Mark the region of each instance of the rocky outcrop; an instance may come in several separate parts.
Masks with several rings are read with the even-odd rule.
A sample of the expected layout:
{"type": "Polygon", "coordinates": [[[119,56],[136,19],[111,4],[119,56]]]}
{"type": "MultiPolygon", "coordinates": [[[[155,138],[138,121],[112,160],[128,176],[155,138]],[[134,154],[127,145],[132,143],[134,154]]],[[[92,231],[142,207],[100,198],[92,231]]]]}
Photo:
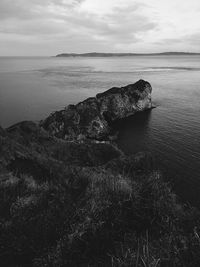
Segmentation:
{"type": "Polygon", "coordinates": [[[21,122],[14,125],[5,130],[0,127],[0,170],[2,173],[10,171],[14,173],[28,174],[36,178],[62,176],[65,171],[66,166],[90,167],[103,165],[110,161],[116,166],[124,165],[124,155],[117,147],[107,142],[97,142],[96,140],[104,140],[112,133],[112,124],[118,120],[123,119],[143,110],[152,108],[151,96],[152,86],[147,82],[141,80],[134,84],[119,88],[113,88],[77,104],[78,105],[69,105],[66,109],[53,113],[45,120],[38,124],[30,121],[21,122]],[[88,141],[88,139],[95,140],[95,142],[88,141]]]}
{"type": "Polygon", "coordinates": [[[89,98],[82,102],[81,102],[76,105],[70,105],[63,110],[53,113],[46,119],[39,124],[50,133],[59,138],[62,138],[66,140],[75,140],[90,139],[103,140],[108,138],[112,131],[112,123],[118,120],[129,117],[137,112],[152,108],[151,94],[152,90],[151,85],[147,82],[143,80],[139,80],[138,82],[120,88],[114,87],[102,93],[96,95],[96,97],[89,98]]]}
{"type": "Polygon", "coordinates": [[[71,168],[77,172],[85,168],[90,168],[99,172],[103,168],[111,170],[122,171],[132,162],[134,166],[134,169],[142,169],[141,164],[143,162],[147,166],[145,158],[146,156],[143,152],[139,160],[134,157],[126,157],[123,152],[114,145],[108,142],[100,142],[96,143],[92,142],[87,142],[67,141],[51,136],[44,129],[40,129],[37,124],[29,121],[25,121],[14,125],[6,130],[0,128],[2,133],[0,136],[0,181],[1,183],[1,178],[10,173],[19,178],[24,175],[27,175],[32,177],[38,181],[45,179],[49,180],[58,180],[64,177],[71,168]]]}

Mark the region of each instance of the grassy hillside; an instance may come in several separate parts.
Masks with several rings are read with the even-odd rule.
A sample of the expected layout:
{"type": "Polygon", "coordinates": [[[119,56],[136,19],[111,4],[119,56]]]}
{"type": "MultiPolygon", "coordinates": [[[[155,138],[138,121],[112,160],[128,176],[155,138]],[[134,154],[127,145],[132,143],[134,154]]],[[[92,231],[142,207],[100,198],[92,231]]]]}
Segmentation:
{"type": "Polygon", "coordinates": [[[50,266],[54,267],[75,266],[112,266],[116,267],[135,266],[139,267],[174,266],[200,266],[200,232],[199,223],[200,215],[198,210],[180,202],[157,170],[150,155],[142,153],[127,157],[112,144],[77,143],[62,141],[53,137],[33,124],[26,124],[13,129],[11,133],[0,129],[0,258],[1,266],[32,266],[37,267],[50,266]]]}

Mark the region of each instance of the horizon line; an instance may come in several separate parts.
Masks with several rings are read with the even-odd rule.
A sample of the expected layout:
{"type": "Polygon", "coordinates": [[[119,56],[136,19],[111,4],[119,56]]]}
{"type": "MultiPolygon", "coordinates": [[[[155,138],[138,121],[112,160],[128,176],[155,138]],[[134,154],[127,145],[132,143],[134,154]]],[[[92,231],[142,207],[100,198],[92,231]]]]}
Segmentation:
{"type": "Polygon", "coordinates": [[[148,52],[144,53],[140,52],[83,52],[79,53],[73,52],[62,52],[55,55],[0,55],[1,58],[6,57],[56,57],[64,55],[72,55],[70,56],[76,55],[74,56],[93,54],[93,55],[97,54],[114,55],[160,55],[165,54],[163,55],[172,54],[187,54],[200,55],[200,52],[196,52],[174,51],[168,51],[170,52],[165,51],[163,52],[148,52]]]}

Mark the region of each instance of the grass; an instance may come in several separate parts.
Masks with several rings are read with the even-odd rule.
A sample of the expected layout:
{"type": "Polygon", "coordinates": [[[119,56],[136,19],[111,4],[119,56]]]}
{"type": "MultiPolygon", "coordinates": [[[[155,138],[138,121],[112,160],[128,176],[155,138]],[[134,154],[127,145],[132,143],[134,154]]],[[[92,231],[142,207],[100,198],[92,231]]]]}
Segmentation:
{"type": "Polygon", "coordinates": [[[3,266],[11,266],[58,267],[72,266],[150,267],[166,266],[173,267],[190,267],[200,266],[200,216],[198,210],[187,205],[180,203],[168,184],[164,182],[160,173],[156,171],[130,171],[133,163],[126,161],[126,168],[117,170],[116,164],[96,167],[72,167],[65,169],[59,179],[55,179],[51,176],[38,179],[29,175],[17,172],[16,174],[9,172],[1,174],[0,185],[0,260],[3,266]]]}

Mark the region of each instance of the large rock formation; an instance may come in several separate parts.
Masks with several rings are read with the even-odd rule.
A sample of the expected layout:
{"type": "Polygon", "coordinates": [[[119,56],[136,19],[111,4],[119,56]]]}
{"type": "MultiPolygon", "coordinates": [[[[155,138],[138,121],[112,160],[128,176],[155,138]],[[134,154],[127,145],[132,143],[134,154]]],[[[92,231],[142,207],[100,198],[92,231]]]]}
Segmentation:
{"type": "Polygon", "coordinates": [[[41,126],[46,130],[55,136],[67,140],[93,139],[100,140],[107,139],[107,138],[111,132],[113,122],[133,115],[137,112],[152,108],[151,95],[152,89],[150,84],[142,79],[137,82],[120,88],[114,87],[102,93],[96,95],[96,97],[89,98],[84,101],[79,103],[76,105],[70,105],[63,110],[51,114],[48,118],[41,122],[41,126]]]}
{"type": "MultiPolygon", "coordinates": [[[[39,124],[29,121],[20,122],[12,126],[5,130],[0,127],[0,172],[9,171],[24,173],[29,174],[34,177],[51,176],[54,168],[54,175],[57,175],[57,170],[69,166],[95,166],[105,164],[110,161],[117,158],[123,161],[123,153],[115,146],[107,142],[87,142],[87,139],[99,140],[106,139],[111,133],[113,122],[130,116],[135,113],[152,107],[151,96],[152,86],[147,82],[141,80],[136,83],[120,88],[113,88],[86,100],[76,105],[69,105],[66,109],[53,113],[45,120],[39,124]],[[86,139],[85,142],[78,142],[82,139],[86,139]]],[[[118,161],[117,165],[120,165],[118,161]]]]}

